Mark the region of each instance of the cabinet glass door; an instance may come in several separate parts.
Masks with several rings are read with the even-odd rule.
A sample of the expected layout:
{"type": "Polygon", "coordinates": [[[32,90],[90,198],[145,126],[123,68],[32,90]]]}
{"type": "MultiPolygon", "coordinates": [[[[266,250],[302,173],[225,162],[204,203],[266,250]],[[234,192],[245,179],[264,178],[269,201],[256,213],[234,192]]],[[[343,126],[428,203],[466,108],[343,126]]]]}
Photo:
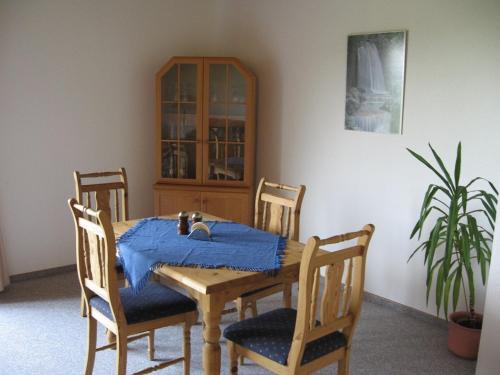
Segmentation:
{"type": "Polygon", "coordinates": [[[201,62],[193,62],[185,61],[172,64],[163,75],[160,80],[160,124],[161,132],[160,171],[162,179],[178,179],[199,181],[201,176],[201,145],[200,141],[201,135],[201,100],[202,66],[201,62]]]}
{"type": "Polygon", "coordinates": [[[208,126],[207,144],[208,152],[204,174],[207,181],[214,182],[220,181],[226,183],[231,180],[236,183],[245,181],[245,144],[248,119],[247,115],[248,97],[248,85],[246,77],[233,63],[210,63],[206,65],[207,72],[206,83],[208,108],[206,109],[205,120],[208,126]]]}

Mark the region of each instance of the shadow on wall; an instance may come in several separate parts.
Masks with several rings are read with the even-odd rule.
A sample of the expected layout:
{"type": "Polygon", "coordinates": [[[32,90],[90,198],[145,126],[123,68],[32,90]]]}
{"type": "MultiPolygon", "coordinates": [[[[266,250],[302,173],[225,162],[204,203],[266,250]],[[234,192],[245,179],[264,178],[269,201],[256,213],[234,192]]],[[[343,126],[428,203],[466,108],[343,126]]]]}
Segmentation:
{"type": "Polygon", "coordinates": [[[243,13],[240,6],[234,8],[230,6],[224,6],[219,9],[218,20],[218,28],[214,33],[213,38],[220,42],[212,53],[219,56],[229,56],[238,58],[256,75],[257,81],[256,122],[256,161],[255,180],[256,184],[264,176],[273,181],[280,181],[282,177],[283,136],[284,132],[282,99],[283,95],[283,88],[282,73],[279,68],[276,48],[271,45],[271,41],[259,24],[248,20],[256,19],[258,15],[251,15],[255,10],[254,6],[244,7],[243,13]]]}
{"type": "Polygon", "coordinates": [[[263,176],[273,181],[281,181],[282,167],[281,169],[282,160],[284,125],[282,122],[282,110],[283,84],[281,74],[271,55],[261,54],[259,61],[251,63],[258,80],[257,120],[256,137],[256,182],[263,176]]]}

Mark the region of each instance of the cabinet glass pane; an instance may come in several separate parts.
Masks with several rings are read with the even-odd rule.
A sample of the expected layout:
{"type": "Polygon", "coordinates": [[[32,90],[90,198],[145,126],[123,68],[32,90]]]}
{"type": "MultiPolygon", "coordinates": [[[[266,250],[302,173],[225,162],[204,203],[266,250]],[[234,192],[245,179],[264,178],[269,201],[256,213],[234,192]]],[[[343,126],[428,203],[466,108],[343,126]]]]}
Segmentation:
{"type": "Polygon", "coordinates": [[[226,180],[225,167],[225,157],[226,153],[225,150],[226,144],[218,142],[214,143],[210,142],[209,145],[209,179],[214,180],[226,180]]]}
{"type": "Polygon", "coordinates": [[[197,78],[197,65],[193,64],[180,64],[180,102],[195,102],[197,98],[196,97],[196,92],[197,84],[196,86],[197,78]]]}
{"type": "Polygon", "coordinates": [[[179,173],[178,178],[196,179],[196,143],[185,143],[181,142],[179,152],[179,173]]]}
{"type": "Polygon", "coordinates": [[[161,88],[162,96],[161,100],[164,101],[170,101],[170,102],[178,100],[178,65],[176,64],[162,77],[161,84],[161,88]]]}
{"type": "Polygon", "coordinates": [[[208,180],[244,181],[244,153],[246,134],[245,130],[247,110],[247,83],[244,75],[233,64],[211,64],[209,71],[209,100],[208,117],[209,161],[208,180]]]}
{"type": "Polygon", "coordinates": [[[229,101],[233,103],[246,103],[246,82],[244,77],[238,70],[234,65],[230,65],[229,70],[230,90],[229,97],[229,101]]]}
{"type": "Polygon", "coordinates": [[[245,121],[246,111],[246,105],[242,104],[232,104],[228,106],[228,117],[235,120],[245,121]]]}
{"type": "Polygon", "coordinates": [[[179,138],[182,140],[196,140],[196,104],[192,103],[182,103],[180,105],[179,128],[179,138]]]}
{"type": "Polygon", "coordinates": [[[209,141],[214,141],[218,142],[227,140],[226,139],[226,120],[223,118],[210,118],[209,121],[209,141]]]}
{"type": "Polygon", "coordinates": [[[242,181],[244,177],[244,145],[240,144],[213,143],[209,143],[209,180],[223,180],[242,181]]]}
{"type": "Polygon", "coordinates": [[[210,64],[209,83],[209,98],[211,103],[225,103],[227,95],[226,96],[227,86],[227,64],[210,64]]]}
{"type": "Polygon", "coordinates": [[[177,178],[177,143],[166,142],[162,142],[162,177],[167,178],[177,178]]]}
{"type": "Polygon", "coordinates": [[[228,179],[242,181],[244,177],[243,175],[244,171],[244,145],[240,145],[228,144],[227,161],[227,171],[228,179]]]}
{"type": "Polygon", "coordinates": [[[162,124],[161,122],[162,129],[162,140],[172,140],[177,139],[178,117],[178,105],[170,103],[162,103],[162,124]]]}
{"type": "Polygon", "coordinates": [[[244,121],[240,121],[230,120],[229,122],[228,133],[228,137],[229,141],[236,142],[244,142],[245,140],[245,125],[244,121]]]}
{"type": "Polygon", "coordinates": [[[192,142],[190,143],[178,142],[162,142],[162,177],[167,178],[171,178],[196,179],[196,144],[192,142]]]}
{"type": "Polygon", "coordinates": [[[218,104],[212,103],[210,103],[210,109],[209,113],[210,117],[225,117],[227,113],[227,108],[226,104],[222,104],[216,103],[218,104]]]}
{"type": "Polygon", "coordinates": [[[246,109],[246,105],[242,104],[232,104],[228,106],[228,122],[229,126],[228,131],[228,139],[231,141],[240,142],[244,142],[245,136],[245,131],[246,109]]]}

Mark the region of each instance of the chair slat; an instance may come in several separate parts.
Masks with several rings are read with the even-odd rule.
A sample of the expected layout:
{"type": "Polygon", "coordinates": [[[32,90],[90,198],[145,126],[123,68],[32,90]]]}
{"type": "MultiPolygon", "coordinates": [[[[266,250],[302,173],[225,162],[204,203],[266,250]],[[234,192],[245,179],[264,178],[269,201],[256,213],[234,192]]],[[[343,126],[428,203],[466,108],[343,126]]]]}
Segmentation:
{"type": "Polygon", "coordinates": [[[353,263],[353,259],[351,258],[346,262],[348,262],[346,282],[345,281],[343,300],[343,305],[342,316],[346,316],[348,312],[351,297],[352,287],[352,279],[353,263]]]}
{"type": "Polygon", "coordinates": [[[320,268],[315,268],[313,278],[313,283],[311,297],[311,304],[309,320],[309,329],[312,330],[314,329],[316,325],[317,305],[319,293],[320,285],[320,268]]]}
{"type": "Polygon", "coordinates": [[[283,197],[278,196],[267,193],[262,193],[261,196],[261,200],[265,202],[268,202],[277,204],[283,206],[290,207],[294,207],[296,203],[295,204],[295,200],[290,199],[283,197]]]}
{"type": "Polygon", "coordinates": [[[326,267],[325,278],[325,285],[322,297],[321,310],[321,315],[320,319],[323,326],[332,322],[337,318],[341,295],[342,280],[344,269],[344,262],[338,262],[326,267]]]}
{"type": "Polygon", "coordinates": [[[82,185],[81,190],[82,188],[82,192],[93,191],[98,191],[118,189],[124,189],[124,184],[121,182],[111,182],[109,183],[104,183],[92,184],[82,185]]]}
{"type": "Polygon", "coordinates": [[[80,174],[80,178],[100,178],[105,177],[120,176],[121,174],[121,170],[119,171],[97,172],[86,173],[82,173],[80,174]]]}
{"type": "Polygon", "coordinates": [[[263,209],[262,218],[262,222],[259,226],[258,225],[259,229],[265,230],[267,228],[269,204],[268,202],[263,202],[263,209]]]}
{"type": "Polygon", "coordinates": [[[270,203],[269,222],[267,229],[267,231],[277,234],[282,234],[282,222],[283,210],[283,206],[274,203],[270,203]]]}
{"type": "Polygon", "coordinates": [[[120,204],[118,190],[116,189],[113,190],[114,194],[114,205],[115,211],[114,213],[115,217],[115,221],[117,222],[121,220],[119,212],[120,212],[120,204]]]}
{"type": "Polygon", "coordinates": [[[265,180],[265,185],[276,189],[286,190],[290,191],[297,192],[300,190],[300,187],[295,187],[284,184],[280,184],[272,182],[266,181],[265,180]]]}
{"type": "Polygon", "coordinates": [[[95,192],[96,196],[96,210],[101,210],[107,213],[110,218],[112,216],[110,204],[110,191],[108,190],[99,190],[95,192]]]}

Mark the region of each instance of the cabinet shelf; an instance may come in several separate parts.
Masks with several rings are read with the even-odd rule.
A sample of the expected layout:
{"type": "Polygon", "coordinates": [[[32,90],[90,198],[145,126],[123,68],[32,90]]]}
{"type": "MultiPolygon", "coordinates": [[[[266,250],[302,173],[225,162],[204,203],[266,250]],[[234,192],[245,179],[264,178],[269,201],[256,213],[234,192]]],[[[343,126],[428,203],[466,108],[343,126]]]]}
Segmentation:
{"type": "Polygon", "coordinates": [[[222,120],[238,121],[245,122],[245,117],[241,116],[235,116],[227,115],[229,116],[219,115],[209,115],[209,120],[224,121],[222,120]]]}
{"type": "Polygon", "coordinates": [[[237,102],[215,101],[210,101],[210,104],[215,105],[245,105],[248,103],[244,102],[237,102]]]}
{"type": "Polygon", "coordinates": [[[164,100],[166,101],[161,101],[162,104],[197,104],[197,102],[195,101],[172,101],[164,100]]]}

